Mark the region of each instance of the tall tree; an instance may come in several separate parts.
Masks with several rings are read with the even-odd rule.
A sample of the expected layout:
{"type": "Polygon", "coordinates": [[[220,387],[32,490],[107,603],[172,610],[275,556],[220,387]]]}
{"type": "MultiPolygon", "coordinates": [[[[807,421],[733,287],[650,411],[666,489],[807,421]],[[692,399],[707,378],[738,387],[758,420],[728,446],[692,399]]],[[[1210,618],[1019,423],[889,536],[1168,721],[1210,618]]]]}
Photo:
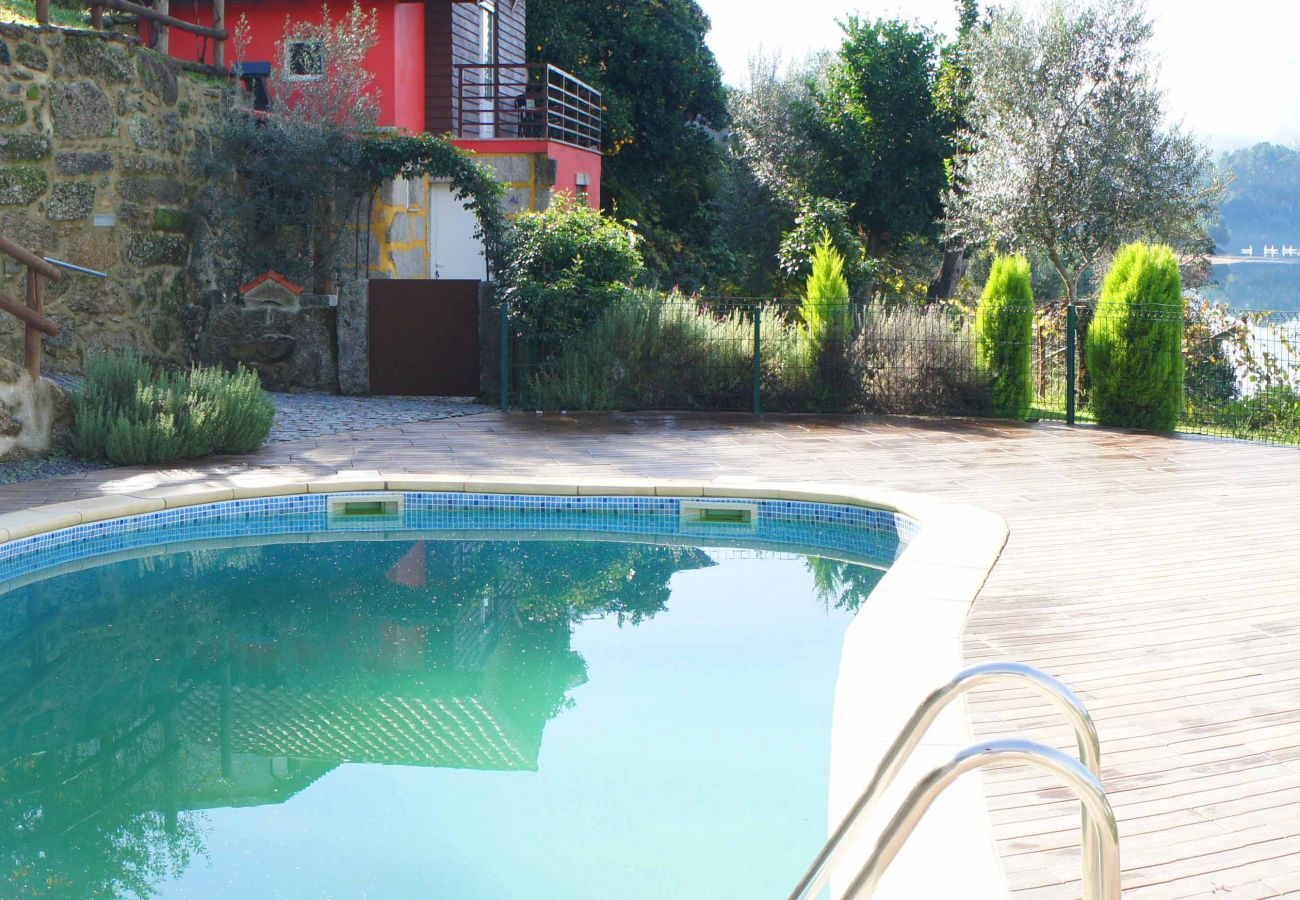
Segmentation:
{"type": "Polygon", "coordinates": [[[602,197],[620,216],[638,221],[648,239],[647,262],[668,276],[677,276],[684,258],[708,249],[707,201],[714,195],[723,153],[715,132],[726,124],[726,104],[719,66],[705,41],[711,23],[694,0],[530,0],[527,21],[530,58],[569,70],[603,92],[605,111],[603,139],[604,161],[602,197]]]}
{"type": "Polygon", "coordinates": [[[824,82],[813,87],[814,114],[809,124],[812,139],[819,148],[822,165],[813,173],[810,185],[814,193],[851,203],[850,218],[861,230],[873,255],[880,253],[897,238],[909,235],[933,235],[942,206],[947,146],[933,93],[939,72],[938,38],[928,29],[897,20],[863,20],[851,15],[840,24],[845,34],[837,57],[828,69],[824,82]]]}
{"type": "Polygon", "coordinates": [[[833,57],[828,53],[816,54],[792,65],[784,65],[780,55],[760,53],[750,57],[747,83],[729,93],[728,102],[734,151],[746,164],[758,181],[793,211],[811,193],[810,180],[820,163],[819,150],[812,140],[807,125],[812,110],[814,86],[823,80],[833,57]]]}
{"type": "Polygon", "coordinates": [[[1031,17],[1013,8],[994,14],[987,31],[977,30],[971,42],[972,79],[965,146],[953,164],[960,190],[950,190],[946,198],[948,238],[969,244],[992,240],[1018,248],[1034,246],[1044,249],[1072,301],[1077,299],[1080,277],[1096,262],[1132,239],[1160,239],[1185,248],[1203,240],[1203,223],[1216,205],[1218,194],[1207,150],[1179,126],[1167,126],[1148,48],[1152,28],[1138,0],[1049,0],[1041,15],[1031,17]]]}
{"type": "MultiPolygon", "coordinates": [[[[970,60],[972,39],[981,22],[979,0],[956,0],[958,26],[955,40],[944,45],[941,51],[940,73],[935,88],[935,102],[949,146],[950,157],[945,167],[949,177],[949,190],[962,191],[962,185],[953,178],[952,155],[969,148],[962,136],[969,131],[968,113],[973,75],[970,60]]],[[[958,241],[946,240],[940,270],[927,289],[927,300],[948,299],[954,294],[965,271],[965,253],[967,248],[958,241]]]]}

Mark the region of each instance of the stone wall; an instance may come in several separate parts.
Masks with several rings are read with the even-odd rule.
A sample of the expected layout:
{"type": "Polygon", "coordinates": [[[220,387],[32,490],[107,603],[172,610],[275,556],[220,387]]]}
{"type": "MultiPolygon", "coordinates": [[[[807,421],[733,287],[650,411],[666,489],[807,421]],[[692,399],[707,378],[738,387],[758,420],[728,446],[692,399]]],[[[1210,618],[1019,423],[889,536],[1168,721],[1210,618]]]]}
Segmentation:
{"type": "Polygon", "coordinates": [[[257,307],[236,302],[219,303],[211,306],[194,343],[193,359],[204,364],[215,364],[230,368],[239,363],[258,372],[265,389],[276,391],[307,390],[333,393],[339,390],[336,295],[320,295],[303,293],[296,309],[257,307]]]}
{"type": "MultiPolygon", "coordinates": [[[[63,328],[59,337],[45,340],[47,369],[76,372],[87,354],[100,349],[134,347],[154,358],[181,363],[188,355],[182,322],[195,310],[199,295],[187,270],[191,252],[188,228],[193,186],[187,174],[196,139],[216,111],[219,92],[210,79],[179,71],[172,61],[119,35],[0,25],[0,234],[53,257],[110,273],[106,281],[68,274],[62,282],[46,284],[47,313],[63,328]]],[[[21,359],[22,328],[11,316],[0,316],[0,356],[21,359]]],[[[10,265],[0,275],[0,291],[22,297],[22,268],[10,265]]]]}

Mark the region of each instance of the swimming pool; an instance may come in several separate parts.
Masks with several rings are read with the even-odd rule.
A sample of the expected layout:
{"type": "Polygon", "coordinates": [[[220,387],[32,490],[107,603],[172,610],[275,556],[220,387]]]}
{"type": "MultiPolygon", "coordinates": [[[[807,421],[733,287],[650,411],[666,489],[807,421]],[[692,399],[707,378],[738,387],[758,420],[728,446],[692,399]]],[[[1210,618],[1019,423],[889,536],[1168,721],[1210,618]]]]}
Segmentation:
{"type": "Polygon", "coordinates": [[[65,896],[131,892],[156,896],[559,897],[777,896],[796,879],[836,818],[832,744],[845,676],[842,654],[850,624],[917,531],[915,521],[885,509],[809,501],[441,492],[262,497],[174,509],[36,534],[0,547],[0,684],[13,685],[0,711],[0,781],[8,790],[0,853],[18,891],[37,885],[65,896]]]}

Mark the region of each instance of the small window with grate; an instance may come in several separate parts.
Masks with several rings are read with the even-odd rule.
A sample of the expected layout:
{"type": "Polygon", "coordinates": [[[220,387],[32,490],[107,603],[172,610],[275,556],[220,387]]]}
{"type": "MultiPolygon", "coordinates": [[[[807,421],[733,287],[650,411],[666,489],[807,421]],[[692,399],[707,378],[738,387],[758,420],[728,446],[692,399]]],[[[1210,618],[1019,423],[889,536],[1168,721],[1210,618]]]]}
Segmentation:
{"type": "Polygon", "coordinates": [[[316,39],[294,39],[286,41],[285,47],[286,61],[285,69],[289,80],[317,80],[324,76],[324,50],[322,42],[316,39]]]}

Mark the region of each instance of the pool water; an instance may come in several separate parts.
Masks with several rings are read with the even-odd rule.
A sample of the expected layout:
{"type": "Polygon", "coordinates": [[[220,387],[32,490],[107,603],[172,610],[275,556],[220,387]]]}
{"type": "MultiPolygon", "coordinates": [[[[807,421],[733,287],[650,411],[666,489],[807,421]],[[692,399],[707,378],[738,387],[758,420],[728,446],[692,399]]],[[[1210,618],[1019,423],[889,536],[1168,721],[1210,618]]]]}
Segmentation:
{"type": "Polygon", "coordinates": [[[884,570],[810,555],[724,545],[549,539],[542,533],[497,540],[359,534],[326,542],[282,535],[167,548],[68,567],[0,593],[0,897],[401,898],[648,898],[785,896],[826,836],[831,717],[843,632],[884,570]]]}

